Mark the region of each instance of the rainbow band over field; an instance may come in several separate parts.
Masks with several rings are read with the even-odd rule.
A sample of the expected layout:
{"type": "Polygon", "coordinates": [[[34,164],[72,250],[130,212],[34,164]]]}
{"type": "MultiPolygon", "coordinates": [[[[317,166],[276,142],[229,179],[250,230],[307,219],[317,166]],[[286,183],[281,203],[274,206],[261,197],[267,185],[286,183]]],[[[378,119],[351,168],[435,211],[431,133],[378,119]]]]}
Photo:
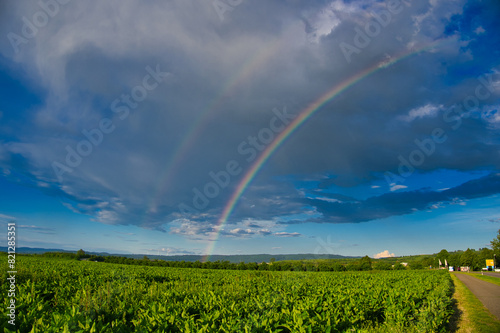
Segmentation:
{"type": "Polygon", "coordinates": [[[256,175],[269,158],[292,133],[309,119],[319,109],[344,91],[360,81],[382,69],[386,68],[411,56],[434,48],[439,44],[444,43],[441,41],[436,41],[429,45],[400,55],[387,62],[378,63],[374,66],[364,70],[342,82],[336,85],[313,102],[302,111],[299,114],[274,140],[261,154],[241,180],[225,206],[215,228],[215,232],[206,249],[203,261],[208,261],[215,248],[216,242],[224,225],[227,221],[241,196],[256,175]]]}

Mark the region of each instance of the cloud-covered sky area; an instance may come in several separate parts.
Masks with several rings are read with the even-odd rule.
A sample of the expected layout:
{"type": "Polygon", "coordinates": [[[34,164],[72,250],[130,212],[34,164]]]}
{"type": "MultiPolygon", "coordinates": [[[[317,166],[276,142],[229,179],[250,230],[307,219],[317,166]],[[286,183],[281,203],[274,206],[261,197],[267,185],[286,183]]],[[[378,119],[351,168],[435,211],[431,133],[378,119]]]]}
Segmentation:
{"type": "Polygon", "coordinates": [[[43,0],[39,2],[3,2],[0,6],[0,178],[0,221],[17,220],[28,246],[74,247],[128,252],[203,253],[207,245],[217,253],[306,252],[380,255],[439,251],[442,247],[484,247],[498,229],[500,181],[500,43],[499,28],[500,4],[496,1],[408,1],[294,1],[115,1],[43,0]],[[428,223],[447,231],[457,241],[424,238],[425,232],[417,232],[412,247],[370,239],[370,235],[399,238],[428,223]],[[85,229],[93,229],[100,245],[91,242],[85,229]],[[67,243],[61,241],[72,231],[79,235],[67,243]]]}

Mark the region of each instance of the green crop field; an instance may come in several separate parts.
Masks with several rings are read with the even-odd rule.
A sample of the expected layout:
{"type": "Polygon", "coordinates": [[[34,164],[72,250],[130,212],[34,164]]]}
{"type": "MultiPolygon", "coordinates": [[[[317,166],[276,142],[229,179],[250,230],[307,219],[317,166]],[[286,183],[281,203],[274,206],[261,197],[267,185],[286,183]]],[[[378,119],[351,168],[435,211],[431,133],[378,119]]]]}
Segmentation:
{"type": "MultiPolygon", "coordinates": [[[[452,282],[447,271],[326,272],[291,272],[208,270],[185,268],[135,266],[45,258],[17,257],[17,312],[16,324],[19,332],[312,332],[392,331],[397,332],[417,331],[422,332],[446,331],[447,324],[452,314],[452,282]]],[[[5,313],[8,304],[6,274],[2,275],[2,314],[1,329],[10,332],[5,313]]]]}

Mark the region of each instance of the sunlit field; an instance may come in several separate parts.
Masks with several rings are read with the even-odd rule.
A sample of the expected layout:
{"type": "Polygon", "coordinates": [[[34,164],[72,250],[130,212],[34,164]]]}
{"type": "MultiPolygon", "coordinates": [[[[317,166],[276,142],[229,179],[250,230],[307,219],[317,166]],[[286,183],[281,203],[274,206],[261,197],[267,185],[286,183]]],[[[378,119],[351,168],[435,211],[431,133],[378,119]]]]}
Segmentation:
{"type": "MultiPolygon", "coordinates": [[[[430,332],[444,331],[452,313],[452,284],[447,271],[297,272],[248,271],[136,266],[44,258],[20,257],[18,261],[17,324],[20,332],[275,332],[341,332],[354,330],[381,331],[393,330],[430,332]]],[[[2,283],[2,295],[6,294],[7,284],[2,283]]],[[[3,297],[3,309],[7,306],[7,298],[3,297]]],[[[2,328],[9,333],[8,327],[5,322],[2,328]]]]}

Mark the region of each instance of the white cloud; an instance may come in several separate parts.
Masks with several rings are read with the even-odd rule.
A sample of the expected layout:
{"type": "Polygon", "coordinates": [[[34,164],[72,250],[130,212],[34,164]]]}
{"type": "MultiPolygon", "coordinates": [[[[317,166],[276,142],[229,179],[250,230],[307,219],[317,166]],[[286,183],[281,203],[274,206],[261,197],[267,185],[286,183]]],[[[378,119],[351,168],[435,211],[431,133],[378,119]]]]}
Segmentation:
{"type": "Polygon", "coordinates": [[[35,225],[16,225],[17,228],[27,230],[24,232],[32,232],[36,233],[41,234],[53,235],[56,234],[56,228],[42,227],[35,225]]]}
{"type": "Polygon", "coordinates": [[[450,205],[455,205],[466,206],[467,204],[467,200],[462,199],[457,197],[458,198],[453,198],[450,203],[450,205]]]}
{"type": "Polygon", "coordinates": [[[333,198],[325,197],[312,197],[310,198],[314,198],[314,199],[328,202],[335,203],[343,203],[343,201],[333,198]]]}
{"type": "Polygon", "coordinates": [[[289,233],[287,232],[278,232],[274,234],[275,236],[282,237],[296,237],[301,236],[301,234],[296,232],[289,233]]]}
{"type": "Polygon", "coordinates": [[[408,188],[408,186],[402,185],[391,184],[390,192],[391,191],[396,191],[402,189],[408,188]]]}
{"type": "Polygon", "coordinates": [[[164,247],[160,248],[156,248],[142,249],[145,251],[150,255],[165,255],[169,256],[178,255],[197,255],[201,254],[201,250],[187,250],[183,248],[175,247],[164,247]]]}
{"type": "Polygon", "coordinates": [[[485,33],[487,31],[481,26],[478,27],[473,31],[478,35],[485,33]]]}
{"type": "Polygon", "coordinates": [[[197,222],[186,219],[181,219],[173,222],[169,230],[171,234],[181,235],[187,238],[195,240],[204,240],[209,239],[215,235],[217,230],[216,228],[216,224],[212,223],[213,224],[201,223],[197,222]]]}
{"type": "Polygon", "coordinates": [[[212,239],[217,233],[222,237],[238,237],[243,238],[269,236],[288,237],[295,237],[301,235],[297,233],[278,232],[286,227],[273,221],[263,220],[252,220],[250,219],[236,223],[230,224],[220,227],[214,223],[192,221],[185,219],[181,219],[171,223],[170,233],[184,236],[190,239],[199,240],[205,240],[212,239]]]}
{"type": "Polygon", "coordinates": [[[0,221],[15,221],[16,219],[15,217],[3,214],[0,214],[0,221]]]}
{"type": "Polygon", "coordinates": [[[435,117],[438,113],[443,107],[443,105],[438,105],[438,106],[430,104],[426,104],[426,105],[410,110],[407,115],[397,117],[401,120],[405,122],[411,122],[418,118],[431,117],[435,117]]]}
{"type": "Polygon", "coordinates": [[[230,230],[229,233],[235,235],[250,235],[255,233],[250,228],[244,229],[240,228],[237,228],[230,230]]]}
{"type": "Polygon", "coordinates": [[[395,254],[393,253],[389,253],[388,249],[374,255],[373,258],[377,259],[382,258],[395,257],[395,254]]]}
{"type": "Polygon", "coordinates": [[[335,2],[326,6],[322,9],[313,13],[305,13],[304,15],[308,25],[310,25],[309,29],[313,31],[309,31],[308,36],[309,41],[318,43],[321,37],[329,35],[339,25],[341,21],[335,12],[340,10],[333,5],[338,2],[335,2]]]}

